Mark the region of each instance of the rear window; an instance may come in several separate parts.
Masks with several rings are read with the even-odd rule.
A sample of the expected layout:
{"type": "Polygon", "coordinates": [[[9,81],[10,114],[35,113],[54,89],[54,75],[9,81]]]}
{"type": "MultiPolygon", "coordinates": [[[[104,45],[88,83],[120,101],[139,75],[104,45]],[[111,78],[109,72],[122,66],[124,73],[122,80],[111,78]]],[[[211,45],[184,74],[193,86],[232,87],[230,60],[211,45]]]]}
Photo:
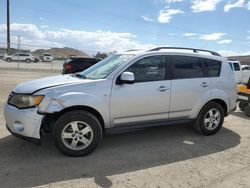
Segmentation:
{"type": "Polygon", "coordinates": [[[221,66],[222,62],[220,61],[208,59],[202,59],[202,61],[203,61],[207,71],[208,77],[218,77],[220,76],[221,66]]]}
{"type": "Polygon", "coordinates": [[[187,56],[172,56],[172,61],[174,64],[174,79],[182,79],[199,78],[204,77],[204,73],[202,65],[199,59],[199,58],[187,56]]]}
{"type": "Polygon", "coordinates": [[[233,63],[234,69],[236,71],[240,71],[240,65],[237,63],[233,63]]]}

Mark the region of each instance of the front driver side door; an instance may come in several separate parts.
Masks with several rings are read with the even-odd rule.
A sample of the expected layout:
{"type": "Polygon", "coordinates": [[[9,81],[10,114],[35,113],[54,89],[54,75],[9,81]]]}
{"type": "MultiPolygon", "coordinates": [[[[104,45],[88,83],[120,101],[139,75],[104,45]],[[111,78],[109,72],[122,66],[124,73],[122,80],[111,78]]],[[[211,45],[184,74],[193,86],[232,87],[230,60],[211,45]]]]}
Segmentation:
{"type": "Polygon", "coordinates": [[[116,80],[114,80],[111,96],[111,101],[110,105],[112,125],[118,126],[133,123],[142,123],[146,122],[167,120],[168,118],[170,98],[171,80],[168,79],[168,75],[167,56],[160,55],[162,56],[152,56],[143,58],[135,62],[130,67],[123,71],[130,72],[134,73],[135,79],[135,84],[117,84],[116,80]]]}

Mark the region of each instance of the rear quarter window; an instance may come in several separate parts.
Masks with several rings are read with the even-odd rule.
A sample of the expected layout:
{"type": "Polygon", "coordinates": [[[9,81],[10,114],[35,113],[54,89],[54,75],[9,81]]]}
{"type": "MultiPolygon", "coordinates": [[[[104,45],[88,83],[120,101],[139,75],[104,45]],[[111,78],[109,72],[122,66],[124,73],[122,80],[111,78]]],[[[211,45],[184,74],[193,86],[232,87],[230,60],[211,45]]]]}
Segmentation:
{"type": "Polygon", "coordinates": [[[240,71],[240,65],[237,63],[233,63],[234,69],[236,71],[240,71]]]}
{"type": "Polygon", "coordinates": [[[206,68],[208,77],[219,77],[220,75],[222,62],[217,60],[207,59],[202,59],[203,62],[206,68]]]}

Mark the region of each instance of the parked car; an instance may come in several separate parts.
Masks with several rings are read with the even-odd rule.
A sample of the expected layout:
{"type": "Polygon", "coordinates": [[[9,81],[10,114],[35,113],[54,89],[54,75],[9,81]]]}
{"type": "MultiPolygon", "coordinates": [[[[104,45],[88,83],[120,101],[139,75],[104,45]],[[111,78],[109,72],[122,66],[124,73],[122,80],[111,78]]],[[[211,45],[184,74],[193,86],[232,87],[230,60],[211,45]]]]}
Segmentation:
{"type": "Polygon", "coordinates": [[[229,61],[227,62],[231,65],[230,66],[234,72],[236,80],[237,80],[237,83],[241,83],[246,84],[248,81],[250,77],[250,70],[243,70],[243,68],[239,61],[229,61]]]}
{"type": "Polygon", "coordinates": [[[97,58],[93,58],[79,57],[72,57],[68,59],[67,59],[63,65],[62,75],[63,74],[69,74],[79,72],[84,70],[95,64],[101,60],[102,59],[97,58]]]}
{"type": "Polygon", "coordinates": [[[187,48],[181,48],[159,47],[146,52],[132,51],[115,54],[103,60],[82,72],[77,74],[54,76],[31,81],[17,85],[10,94],[4,108],[4,113],[7,129],[14,135],[36,142],[41,143],[41,134],[51,132],[56,146],[62,153],[72,156],[84,156],[94,151],[100,143],[104,133],[115,133],[156,126],[171,124],[193,122],[194,129],[202,135],[213,135],[221,129],[225,117],[236,108],[237,91],[235,78],[227,61],[217,53],[211,51],[187,48]]]}
{"type": "Polygon", "coordinates": [[[26,63],[30,63],[35,60],[34,59],[34,58],[31,54],[27,53],[16,53],[12,55],[6,55],[4,56],[4,60],[8,62],[17,61],[25,61],[26,63]]]}
{"type": "Polygon", "coordinates": [[[243,71],[246,70],[250,70],[250,65],[241,65],[243,71]]]}
{"type": "Polygon", "coordinates": [[[42,56],[42,62],[52,62],[53,60],[53,56],[49,53],[44,53],[42,56]]]}

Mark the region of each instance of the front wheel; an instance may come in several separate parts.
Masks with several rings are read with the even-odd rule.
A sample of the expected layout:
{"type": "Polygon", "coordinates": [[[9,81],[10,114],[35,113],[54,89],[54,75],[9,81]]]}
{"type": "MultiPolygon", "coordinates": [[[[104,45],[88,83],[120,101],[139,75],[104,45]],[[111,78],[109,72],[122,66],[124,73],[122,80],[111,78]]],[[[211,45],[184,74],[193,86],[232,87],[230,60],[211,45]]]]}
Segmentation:
{"type": "Polygon", "coordinates": [[[59,118],[55,125],[53,129],[53,136],[55,143],[56,147],[63,153],[67,155],[76,157],[80,156],[84,156],[89,154],[95,150],[100,143],[102,138],[102,129],[101,125],[99,121],[95,116],[90,113],[86,111],[80,110],[75,111],[67,112],[59,118]]]}
{"type": "Polygon", "coordinates": [[[224,121],[224,111],[221,105],[215,102],[210,102],[204,106],[201,110],[194,124],[194,129],[201,134],[206,135],[212,135],[218,132],[221,128],[224,121]]]}

